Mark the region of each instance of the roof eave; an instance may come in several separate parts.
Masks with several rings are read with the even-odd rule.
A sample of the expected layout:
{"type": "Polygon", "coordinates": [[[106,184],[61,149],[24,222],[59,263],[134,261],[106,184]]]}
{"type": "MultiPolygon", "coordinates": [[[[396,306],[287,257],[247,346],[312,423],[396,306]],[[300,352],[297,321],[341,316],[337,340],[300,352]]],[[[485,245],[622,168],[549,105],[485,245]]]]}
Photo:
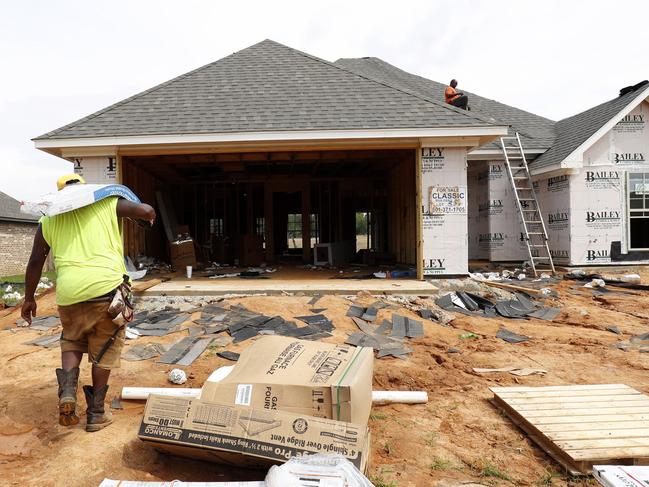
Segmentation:
{"type": "Polygon", "coordinates": [[[576,165],[583,166],[584,153],[613,128],[623,118],[627,115],[639,104],[643,101],[649,99],[649,84],[619,112],[568,155],[560,163],[562,167],[576,167],[576,165]]]}
{"type": "Polygon", "coordinates": [[[156,148],[185,150],[198,149],[229,150],[233,148],[255,148],[279,146],[290,146],[310,148],[315,145],[334,145],[375,144],[379,146],[388,146],[392,143],[411,144],[416,148],[421,141],[455,139],[462,145],[473,147],[485,144],[507,134],[507,127],[499,125],[486,125],[469,127],[445,127],[386,129],[321,130],[283,131],[221,133],[141,135],[71,138],[34,139],[35,147],[51,154],[66,158],[76,155],[107,155],[137,151],[141,149],[152,150],[156,148]]]}

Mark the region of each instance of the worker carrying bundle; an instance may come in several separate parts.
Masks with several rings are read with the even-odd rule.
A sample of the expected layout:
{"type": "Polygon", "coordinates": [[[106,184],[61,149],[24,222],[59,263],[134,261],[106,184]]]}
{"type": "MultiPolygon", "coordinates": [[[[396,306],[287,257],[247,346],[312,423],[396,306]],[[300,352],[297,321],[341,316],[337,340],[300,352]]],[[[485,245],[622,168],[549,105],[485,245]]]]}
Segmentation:
{"type": "Polygon", "coordinates": [[[456,89],[458,83],[456,79],[452,79],[449,86],[445,90],[445,102],[461,109],[470,110],[468,106],[468,96],[463,93],[456,90],[456,89]]]}
{"type": "Polygon", "coordinates": [[[84,352],[92,364],[92,386],[87,385],[83,387],[88,405],[86,431],[98,431],[113,422],[110,413],[105,411],[104,403],[111,369],[119,367],[125,332],[124,324],[131,319],[133,310],[130,298],[130,284],[125,266],[122,241],[118,217],[131,218],[153,224],[157,215],[151,206],[144,204],[126,187],[119,185],[87,185],[81,176],[74,174],[60,177],[57,183],[58,193],[44,197],[50,208],[56,207],[57,201],[68,201],[64,210],[43,212],[36,233],[26,272],[25,297],[21,314],[27,325],[31,325],[32,317],[36,316],[37,306],[34,295],[46,258],[51,250],[56,270],[56,300],[63,329],[60,341],[62,368],[56,370],[59,400],[59,424],[66,426],[78,424],[76,405],[80,363],[84,352]]]}

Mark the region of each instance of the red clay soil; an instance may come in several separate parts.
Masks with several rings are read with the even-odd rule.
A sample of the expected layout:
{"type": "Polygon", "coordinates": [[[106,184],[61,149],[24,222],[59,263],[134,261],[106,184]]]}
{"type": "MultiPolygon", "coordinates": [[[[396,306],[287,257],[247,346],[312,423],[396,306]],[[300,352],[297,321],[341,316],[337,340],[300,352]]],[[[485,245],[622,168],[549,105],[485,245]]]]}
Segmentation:
{"type": "MultiPolygon", "coordinates": [[[[374,407],[371,418],[372,454],[369,475],[378,487],[486,485],[592,485],[592,479],[570,479],[562,473],[561,468],[491,404],[489,386],[623,383],[649,393],[649,355],[635,350],[624,351],[611,346],[617,342],[649,330],[649,292],[609,294],[595,299],[590,291],[574,291],[574,282],[566,281],[557,286],[562,313],[552,322],[533,319],[523,321],[459,316],[447,327],[425,321],[426,337],[411,342],[415,352],[406,360],[388,358],[375,361],[374,390],[427,390],[431,401],[425,405],[399,405],[374,407]],[[506,373],[479,375],[472,371],[472,367],[500,367],[510,365],[547,369],[546,376],[515,377],[506,373]],[[494,337],[500,326],[534,338],[529,342],[512,345],[494,337]],[[605,328],[615,324],[623,334],[616,335],[605,328]],[[477,338],[459,337],[471,331],[477,338]],[[450,347],[458,348],[461,353],[448,353],[450,347]]],[[[177,479],[191,481],[252,480],[263,478],[264,472],[247,471],[160,454],[136,438],[144,406],[141,402],[123,401],[124,409],[113,411],[115,424],[97,433],[86,433],[82,424],[69,428],[58,426],[55,370],[59,359],[59,349],[47,349],[23,344],[40,335],[37,331],[8,329],[0,331],[0,362],[4,364],[0,378],[0,485],[75,486],[97,486],[103,478],[134,480],[177,479]]],[[[109,397],[117,396],[123,386],[170,386],[166,376],[171,367],[151,361],[122,362],[122,368],[113,373],[109,397]]],[[[268,315],[277,314],[289,319],[309,313],[309,296],[273,296],[230,300],[268,315]]],[[[345,315],[350,302],[342,297],[324,296],[317,304],[336,325],[335,335],[327,340],[340,343],[355,326],[345,315]]],[[[219,358],[211,348],[186,369],[191,379],[182,387],[200,387],[212,370],[231,363],[219,358]]],[[[39,315],[55,310],[52,294],[40,299],[39,315]]],[[[184,331],[161,338],[141,338],[136,342],[159,341],[172,343],[188,333],[184,331]]],[[[83,363],[81,383],[89,383],[89,366],[83,363]]],[[[0,330],[15,320],[14,315],[0,319],[0,330]]],[[[358,301],[364,305],[376,301],[372,296],[360,296],[358,301]]],[[[389,317],[393,310],[381,310],[378,319],[389,317]]],[[[239,352],[247,342],[227,349],[239,352]]],[[[411,312],[401,308],[397,312],[415,317],[411,312]]]]}

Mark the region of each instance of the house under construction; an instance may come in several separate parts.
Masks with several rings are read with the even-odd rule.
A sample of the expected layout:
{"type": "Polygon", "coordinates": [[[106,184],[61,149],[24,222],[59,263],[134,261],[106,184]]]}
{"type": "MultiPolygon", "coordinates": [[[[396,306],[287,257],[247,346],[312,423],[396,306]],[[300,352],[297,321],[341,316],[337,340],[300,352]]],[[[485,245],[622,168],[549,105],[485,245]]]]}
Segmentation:
{"type": "Polygon", "coordinates": [[[132,256],[143,254],[168,259],[169,245],[180,227],[192,236],[201,260],[250,265],[273,263],[353,262],[401,264],[416,267],[418,276],[467,274],[469,260],[512,261],[529,260],[528,237],[519,218],[521,200],[514,192],[500,138],[519,136],[547,232],[549,250],[555,262],[570,265],[649,262],[649,171],[645,157],[649,150],[649,135],[645,122],[649,83],[627,88],[616,98],[575,116],[557,122],[469,93],[470,112],[443,103],[444,85],[401,70],[376,58],[342,59],[332,63],[267,40],[122,101],[89,116],[34,139],[37,148],[69,160],[89,183],[122,182],[166,215],[169,223],[146,232],[128,223],[125,234],[125,250],[132,256]]]}

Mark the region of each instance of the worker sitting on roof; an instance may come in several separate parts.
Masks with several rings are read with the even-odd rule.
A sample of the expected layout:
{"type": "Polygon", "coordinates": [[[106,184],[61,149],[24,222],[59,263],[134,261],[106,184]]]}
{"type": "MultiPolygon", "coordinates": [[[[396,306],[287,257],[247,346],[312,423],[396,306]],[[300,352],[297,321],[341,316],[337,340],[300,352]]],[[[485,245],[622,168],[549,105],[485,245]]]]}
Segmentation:
{"type": "MultiPolygon", "coordinates": [[[[92,386],[87,385],[83,387],[88,405],[86,431],[98,431],[113,422],[104,405],[111,369],[119,367],[121,350],[124,344],[125,327],[113,312],[118,305],[124,311],[127,302],[129,314],[132,310],[129,297],[130,285],[125,267],[119,217],[124,217],[147,221],[152,225],[156,217],[154,209],[146,204],[132,202],[112,196],[74,210],[52,216],[43,216],[39,222],[26,272],[25,297],[21,313],[23,319],[30,325],[38,309],[34,296],[48,252],[52,251],[56,270],[56,298],[62,329],[60,341],[62,368],[56,370],[59,387],[59,423],[65,427],[79,423],[76,408],[79,368],[84,352],[92,364],[92,386]]],[[[59,191],[71,185],[85,183],[81,176],[74,174],[60,177],[56,184],[59,191]]]]}
{"type": "Polygon", "coordinates": [[[458,83],[454,78],[450,83],[450,86],[447,87],[445,91],[445,99],[446,103],[450,104],[456,107],[464,109],[468,109],[468,96],[461,92],[459,92],[455,89],[458,83]]]}

